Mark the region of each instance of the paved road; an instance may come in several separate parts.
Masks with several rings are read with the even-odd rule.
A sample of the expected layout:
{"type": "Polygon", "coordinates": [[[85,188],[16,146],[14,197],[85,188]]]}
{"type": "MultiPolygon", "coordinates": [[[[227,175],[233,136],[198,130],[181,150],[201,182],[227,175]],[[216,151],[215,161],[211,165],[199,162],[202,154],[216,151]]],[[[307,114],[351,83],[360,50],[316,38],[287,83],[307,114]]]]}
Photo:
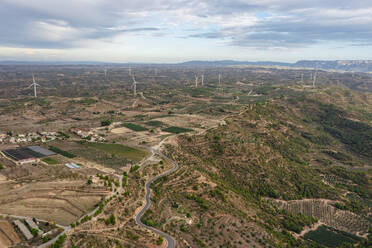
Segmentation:
{"type": "Polygon", "coordinates": [[[166,239],[167,243],[167,248],[175,248],[176,246],[176,240],[171,236],[159,230],[152,227],[148,226],[143,223],[142,223],[141,219],[146,210],[148,210],[151,204],[150,197],[151,192],[150,187],[153,182],[162,177],[169,175],[178,169],[178,164],[174,161],[168,157],[158,151],[154,149],[152,149],[153,154],[156,154],[164,158],[169,161],[173,164],[173,168],[163,174],[156,176],[146,183],[145,187],[146,193],[145,197],[146,203],[145,205],[137,215],[135,220],[137,224],[158,234],[162,236],[166,239]]]}

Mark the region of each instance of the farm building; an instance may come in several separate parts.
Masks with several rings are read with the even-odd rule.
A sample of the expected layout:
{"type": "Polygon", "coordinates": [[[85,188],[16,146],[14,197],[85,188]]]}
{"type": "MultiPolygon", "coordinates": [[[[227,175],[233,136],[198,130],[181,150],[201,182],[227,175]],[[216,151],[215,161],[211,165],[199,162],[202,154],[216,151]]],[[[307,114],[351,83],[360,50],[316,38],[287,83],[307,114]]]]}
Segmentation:
{"type": "Polygon", "coordinates": [[[28,241],[29,240],[33,238],[33,236],[29,230],[21,221],[17,220],[15,220],[14,223],[19,229],[28,241]]]}
{"type": "Polygon", "coordinates": [[[40,158],[48,156],[56,154],[53,152],[38,146],[29,146],[27,147],[19,147],[17,148],[4,150],[2,151],[6,156],[15,161],[19,164],[33,163],[37,161],[38,158],[40,158]]]}
{"type": "Polygon", "coordinates": [[[43,231],[39,229],[38,225],[32,220],[34,219],[29,218],[28,217],[25,221],[29,227],[34,229],[38,230],[39,235],[40,234],[41,234],[45,233],[43,231]]]}

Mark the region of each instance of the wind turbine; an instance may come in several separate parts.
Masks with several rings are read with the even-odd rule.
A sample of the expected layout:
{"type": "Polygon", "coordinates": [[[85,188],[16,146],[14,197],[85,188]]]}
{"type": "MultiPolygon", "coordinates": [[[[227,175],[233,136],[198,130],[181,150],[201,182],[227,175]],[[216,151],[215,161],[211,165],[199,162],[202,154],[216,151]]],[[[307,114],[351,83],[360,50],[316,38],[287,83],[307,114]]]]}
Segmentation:
{"type": "Polygon", "coordinates": [[[303,86],[304,80],[304,74],[302,72],[301,77],[301,83],[303,86]]]}
{"type": "Polygon", "coordinates": [[[201,77],[201,85],[204,86],[204,74],[202,74],[201,77]]]}
{"type": "Polygon", "coordinates": [[[32,73],[33,82],[28,88],[32,87],[33,85],[34,91],[34,97],[37,98],[37,86],[42,87],[40,85],[35,82],[35,79],[33,74],[32,73]]]}
{"type": "Polygon", "coordinates": [[[219,86],[221,86],[221,74],[218,75],[219,86]]]}
{"type": "Polygon", "coordinates": [[[313,88],[315,88],[315,86],[317,78],[317,69],[316,69],[313,80],[313,88]]]}
{"type": "Polygon", "coordinates": [[[133,81],[133,85],[132,83],[134,97],[136,97],[136,93],[137,95],[136,91],[136,87],[137,83],[135,79],[135,75],[133,73],[132,77],[133,81]]]}
{"type": "Polygon", "coordinates": [[[197,89],[198,85],[198,77],[199,76],[195,75],[195,86],[197,89]]]}
{"type": "Polygon", "coordinates": [[[107,76],[107,68],[105,66],[104,71],[105,79],[107,76]]]}

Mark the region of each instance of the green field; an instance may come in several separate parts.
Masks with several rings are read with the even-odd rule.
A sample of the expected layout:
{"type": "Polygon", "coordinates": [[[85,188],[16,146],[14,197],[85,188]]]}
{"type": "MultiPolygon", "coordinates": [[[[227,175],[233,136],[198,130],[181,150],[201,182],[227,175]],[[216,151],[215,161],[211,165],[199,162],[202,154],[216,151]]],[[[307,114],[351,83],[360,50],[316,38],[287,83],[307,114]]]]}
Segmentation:
{"type": "Polygon", "coordinates": [[[160,127],[164,125],[164,123],[163,122],[154,120],[155,121],[151,121],[144,123],[147,125],[155,127],[160,127]]]}
{"type": "Polygon", "coordinates": [[[97,143],[89,142],[86,142],[82,144],[86,146],[87,146],[111,155],[112,156],[118,157],[120,158],[129,159],[133,161],[138,162],[143,159],[146,155],[147,153],[144,151],[134,148],[126,146],[119,144],[97,143]]]}
{"type": "Polygon", "coordinates": [[[180,127],[172,126],[173,127],[169,127],[162,130],[163,131],[171,133],[179,134],[180,133],[190,132],[194,130],[180,127]]]}
{"type": "Polygon", "coordinates": [[[130,129],[134,131],[147,131],[148,129],[142,126],[136,124],[130,123],[123,123],[122,126],[130,129]]]}
{"type": "Polygon", "coordinates": [[[312,240],[319,244],[329,247],[338,247],[344,243],[355,243],[359,241],[359,238],[353,235],[344,232],[333,230],[325,226],[321,226],[314,231],[310,231],[303,236],[307,239],[308,239],[312,240]]]}
{"type": "Polygon", "coordinates": [[[44,158],[41,160],[47,163],[52,165],[57,164],[59,164],[59,161],[55,159],[48,157],[44,158]]]}
{"type": "Polygon", "coordinates": [[[69,152],[63,150],[57,147],[51,146],[50,145],[48,149],[54,152],[69,158],[74,158],[75,156],[75,155],[69,152]]]}

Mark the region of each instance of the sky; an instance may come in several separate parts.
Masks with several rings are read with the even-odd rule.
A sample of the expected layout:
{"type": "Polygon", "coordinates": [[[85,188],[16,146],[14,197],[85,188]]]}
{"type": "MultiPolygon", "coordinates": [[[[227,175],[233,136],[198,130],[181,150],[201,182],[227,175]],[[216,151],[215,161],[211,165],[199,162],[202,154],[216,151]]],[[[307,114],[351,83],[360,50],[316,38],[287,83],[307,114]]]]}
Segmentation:
{"type": "Polygon", "coordinates": [[[193,0],[17,0],[0,0],[0,60],[45,61],[78,61],[170,63],[192,60],[224,60],[293,62],[304,59],[311,60],[372,59],[372,0],[193,0]]]}

